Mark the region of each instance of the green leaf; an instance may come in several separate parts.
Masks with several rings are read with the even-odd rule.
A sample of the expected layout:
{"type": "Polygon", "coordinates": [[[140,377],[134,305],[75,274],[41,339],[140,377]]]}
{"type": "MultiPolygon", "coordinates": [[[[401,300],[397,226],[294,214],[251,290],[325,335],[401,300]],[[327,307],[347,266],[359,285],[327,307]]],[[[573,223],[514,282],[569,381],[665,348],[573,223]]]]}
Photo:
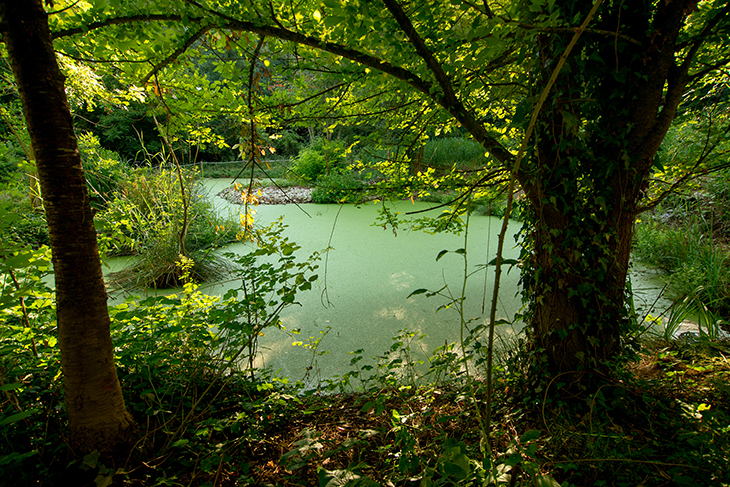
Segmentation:
{"type": "MultiPolygon", "coordinates": [[[[519,261],[515,259],[503,259],[501,262],[502,265],[515,265],[519,263],[519,261]]],[[[495,258],[491,260],[488,264],[489,265],[496,265],[496,256],[495,258]]]]}
{"type": "Polygon", "coordinates": [[[533,430],[529,430],[523,434],[520,438],[520,443],[528,443],[526,442],[532,441],[540,437],[540,433],[541,434],[539,430],[531,429],[533,430]]]}
{"type": "Polygon", "coordinates": [[[363,477],[353,471],[348,469],[342,470],[337,470],[329,471],[323,468],[319,469],[319,483],[320,487],[375,487],[381,485],[366,477],[363,477]]]}
{"type": "Polygon", "coordinates": [[[561,487],[561,484],[555,480],[555,479],[548,475],[539,475],[534,478],[534,482],[537,487],[561,487]]]}
{"type": "Polygon", "coordinates": [[[436,261],[438,261],[445,255],[450,251],[447,250],[441,250],[437,256],[436,261]]]}
{"type": "Polygon", "coordinates": [[[452,477],[459,480],[463,480],[467,478],[471,472],[471,467],[469,457],[462,453],[460,447],[456,446],[448,449],[444,452],[441,466],[445,475],[452,477]]]}
{"type": "Polygon", "coordinates": [[[40,409],[30,409],[32,410],[23,411],[9,416],[4,418],[5,419],[0,420],[0,426],[1,426],[22,420],[38,412],[40,409]]]}
{"type": "Polygon", "coordinates": [[[3,384],[0,388],[0,392],[4,392],[20,388],[24,385],[21,383],[10,383],[8,384],[3,384]]]}
{"type": "Polygon", "coordinates": [[[363,406],[362,405],[361,412],[365,413],[369,411],[369,410],[373,408],[378,404],[374,401],[368,401],[363,406]]]}
{"type": "Polygon", "coordinates": [[[428,292],[428,290],[423,288],[421,288],[414,291],[407,296],[407,299],[414,295],[423,294],[427,292],[428,292]]]}
{"type": "Polygon", "coordinates": [[[12,452],[7,455],[0,455],[0,466],[6,465],[14,463],[20,463],[24,459],[32,456],[38,454],[38,450],[34,450],[24,453],[12,452]]]}

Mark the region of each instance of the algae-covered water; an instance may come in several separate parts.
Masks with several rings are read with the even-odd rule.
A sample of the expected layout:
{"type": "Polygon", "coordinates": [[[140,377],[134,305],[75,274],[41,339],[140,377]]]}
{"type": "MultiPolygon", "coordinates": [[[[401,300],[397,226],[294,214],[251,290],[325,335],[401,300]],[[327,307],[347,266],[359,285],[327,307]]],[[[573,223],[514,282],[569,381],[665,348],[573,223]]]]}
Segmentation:
{"type": "MultiPolygon", "coordinates": [[[[467,242],[464,235],[444,234],[433,235],[401,228],[396,231],[374,224],[381,204],[370,203],[361,205],[263,205],[256,208],[258,223],[267,224],[284,214],[285,235],[302,247],[298,254],[303,259],[312,252],[332,248],[321,261],[313,291],[298,295],[300,305],[285,310],[281,321],[288,330],[301,329],[301,334],[292,336],[274,329],[261,338],[261,363],[295,380],[301,379],[312,365],[312,349],[291,346],[293,342],[319,338],[326,332],[317,349],[325,354],[317,357],[309,376],[316,380],[315,372],[326,378],[347,373],[352,356],[349,352],[361,349],[364,359],[382,355],[394,344],[393,338],[404,329],[424,336],[411,344],[413,358],[427,360],[431,352],[439,346],[460,340],[460,317],[453,307],[436,312],[436,308],[447,303],[449,299],[421,294],[407,298],[416,289],[438,290],[447,284],[453,296],[460,296],[464,273],[464,258],[456,251],[467,246],[470,273],[488,261],[487,250],[494,254],[501,220],[484,217],[472,217],[467,242]],[[437,255],[443,250],[451,251],[436,262],[437,255]]],[[[485,275],[483,271],[470,276],[466,290],[466,317],[475,319],[472,326],[484,320],[482,306],[485,289],[485,275]]],[[[498,316],[509,320],[520,307],[520,301],[516,295],[519,273],[514,269],[503,274],[498,316]]],[[[402,213],[427,208],[427,203],[401,202],[390,208],[402,213]]],[[[241,211],[241,207],[214,197],[219,211],[241,211]]],[[[208,181],[208,189],[213,196],[229,182],[208,181]]],[[[517,258],[519,252],[511,236],[505,254],[510,258],[517,258]]],[[[244,253],[251,249],[246,244],[233,244],[225,250],[244,253]]],[[[206,292],[216,294],[224,292],[226,285],[204,287],[206,292]]],[[[486,285],[487,295],[491,296],[493,272],[491,266],[486,285]]],[[[519,222],[509,226],[512,236],[519,230],[519,222]]],[[[512,327],[502,326],[502,334],[514,334],[512,327]]]]}
{"type": "MultiPolygon", "coordinates": [[[[256,219],[259,224],[267,224],[283,216],[286,227],[283,234],[302,247],[297,254],[303,260],[313,252],[331,248],[319,263],[318,278],[311,291],[297,295],[298,304],[283,311],[282,322],[287,331],[267,330],[260,340],[258,367],[270,367],[274,373],[313,386],[319,381],[348,373],[354,350],[361,350],[362,361],[357,365],[372,364],[395,344],[394,338],[405,331],[417,333],[410,343],[411,359],[426,361],[433,351],[444,344],[458,342],[461,334],[461,319],[454,306],[436,311],[439,307],[450,304],[448,298],[437,296],[427,298],[425,293],[407,297],[416,289],[437,290],[447,286],[443,292],[457,297],[461,296],[465,270],[464,258],[455,250],[468,248],[468,261],[466,270],[470,275],[465,288],[465,317],[474,328],[488,319],[494,276],[494,267],[483,268],[496,255],[497,238],[502,222],[498,217],[471,216],[468,236],[445,233],[433,235],[401,228],[396,231],[375,224],[381,203],[368,203],[360,205],[261,205],[256,208],[256,219]],[[315,353],[312,347],[293,346],[294,342],[312,343],[320,338],[315,353]],[[437,256],[444,250],[449,251],[437,261],[437,256]]],[[[497,317],[511,322],[522,306],[518,293],[519,269],[515,267],[503,270],[497,317]]],[[[638,308],[646,308],[654,302],[662,284],[647,268],[633,273],[632,281],[638,308]]],[[[231,180],[207,180],[206,189],[219,212],[237,214],[243,209],[216,196],[231,180]]],[[[518,259],[519,253],[514,237],[522,224],[510,223],[504,255],[506,259],[518,259]]],[[[388,205],[403,216],[408,212],[429,208],[433,204],[407,201],[388,205]]],[[[498,326],[499,340],[508,341],[522,328],[519,322],[498,326]]],[[[201,291],[211,294],[222,294],[235,283],[201,285],[201,291]]],[[[243,243],[227,246],[225,252],[248,253],[253,247],[243,243]]],[[[661,299],[656,306],[667,306],[661,299]]]]}

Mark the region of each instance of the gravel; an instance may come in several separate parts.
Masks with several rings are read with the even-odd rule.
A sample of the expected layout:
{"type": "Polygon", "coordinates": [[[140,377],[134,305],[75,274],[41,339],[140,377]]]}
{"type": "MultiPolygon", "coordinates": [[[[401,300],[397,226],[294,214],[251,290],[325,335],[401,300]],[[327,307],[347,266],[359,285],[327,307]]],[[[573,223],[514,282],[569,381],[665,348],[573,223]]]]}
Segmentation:
{"type": "MultiPolygon", "coordinates": [[[[270,205],[300,203],[308,203],[312,202],[311,195],[313,189],[299,186],[295,186],[286,188],[268,187],[264,187],[254,190],[254,195],[258,195],[258,203],[270,205]]],[[[246,188],[241,188],[241,191],[237,191],[234,187],[229,187],[218,193],[218,196],[233,204],[243,204],[245,199],[246,188]]]]}

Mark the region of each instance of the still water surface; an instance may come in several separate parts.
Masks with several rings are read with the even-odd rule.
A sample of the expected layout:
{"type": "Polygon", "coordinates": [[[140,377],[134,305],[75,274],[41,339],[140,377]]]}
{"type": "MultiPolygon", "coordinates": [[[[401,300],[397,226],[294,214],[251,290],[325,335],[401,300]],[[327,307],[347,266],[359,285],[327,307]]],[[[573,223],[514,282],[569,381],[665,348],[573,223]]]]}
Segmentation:
{"type": "MultiPolygon", "coordinates": [[[[341,375],[349,371],[352,351],[362,349],[362,354],[371,364],[394,344],[393,337],[405,329],[425,336],[411,344],[413,358],[426,361],[437,347],[460,340],[460,317],[453,308],[435,312],[438,307],[448,303],[447,298],[418,295],[407,298],[412,291],[422,288],[437,290],[447,285],[454,296],[460,296],[465,269],[463,257],[453,251],[467,246],[469,278],[466,285],[465,318],[474,320],[472,326],[485,322],[488,318],[494,275],[493,266],[486,273],[478,268],[495,257],[501,220],[493,217],[472,216],[467,241],[464,235],[442,234],[432,235],[400,228],[397,232],[375,225],[378,204],[369,203],[361,205],[263,205],[256,208],[258,222],[265,225],[284,215],[285,235],[302,247],[297,253],[302,260],[313,252],[332,247],[327,256],[326,268],[323,256],[313,289],[298,296],[299,306],[291,306],[281,316],[287,330],[300,329],[300,335],[269,329],[260,340],[260,357],[258,365],[269,367],[276,373],[314,386],[318,380],[341,375]],[[296,340],[305,342],[322,337],[316,358],[307,348],[292,345],[296,340]],[[451,251],[437,262],[436,257],[442,249],[451,251]]],[[[518,291],[519,272],[515,267],[508,272],[502,274],[497,317],[511,320],[521,307],[518,291]]],[[[654,301],[662,285],[648,271],[642,270],[633,274],[633,284],[639,306],[654,301]]],[[[229,203],[215,195],[230,184],[230,180],[207,180],[206,188],[219,212],[237,214],[243,208],[229,203]]],[[[522,224],[511,223],[504,257],[516,259],[519,254],[514,237],[522,224]]],[[[428,203],[399,202],[395,209],[403,214],[433,206],[428,203]]],[[[211,294],[223,294],[234,282],[201,286],[201,291],[211,294]]],[[[508,339],[520,330],[521,324],[499,326],[498,333],[504,339],[508,339]]],[[[247,244],[232,244],[224,251],[244,254],[252,249],[247,244]]]]}

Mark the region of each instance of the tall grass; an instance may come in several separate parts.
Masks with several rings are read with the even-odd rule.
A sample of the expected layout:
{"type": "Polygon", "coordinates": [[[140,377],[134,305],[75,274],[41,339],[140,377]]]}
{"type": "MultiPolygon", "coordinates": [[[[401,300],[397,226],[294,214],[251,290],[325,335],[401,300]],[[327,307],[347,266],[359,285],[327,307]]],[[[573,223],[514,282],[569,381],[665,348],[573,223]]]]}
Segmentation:
{"type": "Polygon", "coordinates": [[[458,168],[466,169],[476,169],[484,165],[485,161],[485,150],[478,142],[468,139],[457,137],[443,137],[432,139],[427,141],[424,147],[424,163],[429,166],[441,169],[449,168],[456,164],[458,168]]]}
{"type": "Polygon", "coordinates": [[[120,287],[176,287],[182,284],[183,270],[179,264],[182,255],[191,260],[190,275],[194,281],[207,281],[221,276],[226,270],[225,263],[212,254],[211,250],[219,246],[236,240],[236,233],[240,225],[237,221],[218,217],[212,204],[201,194],[195,170],[184,171],[185,192],[181,191],[177,175],[174,171],[163,169],[136,170],[131,177],[123,183],[118,195],[109,205],[108,209],[97,216],[104,235],[104,248],[112,255],[136,255],[138,260],[129,268],[109,276],[120,287]]]}
{"type": "Polygon", "coordinates": [[[634,254],[643,261],[661,268],[670,274],[670,288],[681,300],[688,296],[691,300],[701,302],[710,309],[727,316],[730,311],[730,255],[725,247],[716,243],[700,223],[670,224],[650,219],[637,224],[634,254]]]}

